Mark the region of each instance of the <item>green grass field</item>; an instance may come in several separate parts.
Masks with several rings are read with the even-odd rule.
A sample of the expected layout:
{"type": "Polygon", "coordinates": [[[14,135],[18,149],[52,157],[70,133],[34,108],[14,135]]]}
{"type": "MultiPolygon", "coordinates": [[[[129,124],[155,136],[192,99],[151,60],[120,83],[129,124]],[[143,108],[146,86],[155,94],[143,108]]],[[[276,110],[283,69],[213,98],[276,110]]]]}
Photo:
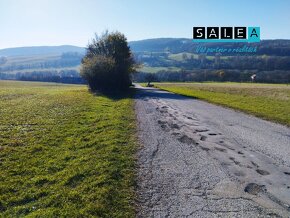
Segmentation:
{"type": "MultiPolygon", "coordinates": [[[[177,61],[184,61],[184,59],[183,55],[185,54],[187,58],[188,59],[192,59],[190,58],[197,59],[199,58],[199,55],[194,53],[182,52],[184,53],[169,54],[168,57],[169,59],[177,61]]],[[[215,56],[206,56],[205,55],[206,59],[210,60],[214,60],[215,58],[215,56]]],[[[220,56],[220,59],[226,60],[230,57],[228,56],[220,56]]]]}
{"type": "Polygon", "coordinates": [[[217,104],[240,110],[257,116],[269,120],[290,126],[290,86],[281,84],[262,84],[240,83],[153,83],[157,87],[169,91],[187,96],[193,97],[217,104]]]}
{"type": "Polygon", "coordinates": [[[133,101],[129,95],[121,98],[113,99],[102,96],[96,96],[88,92],[86,86],[64,85],[49,83],[18,82],[0,81],[0,217],[130,217],[134,217],[135,213],[134,202],[134,155],[136,147],[135,140],[135,124],[133,106],[133,101]]]}
{"type": "Polygon", "coordinates": [[[179,71],[182,69],[175,67],[151,67],[145,66],[140,69],[141,72],[150,73],[156,73],[160,71],[166,71],[170,72],[175,71],[179,71]]]}
{"type": "Polygon", "coordinates": [[[169,54],[168,58],[176,61],[184,61],[183,56],[185,54],[189,60],[191,57],[191,55],[194,59],[198,59],[198,55],[193,53],[183,52],[185,53],[170,54],[169,54]]]}

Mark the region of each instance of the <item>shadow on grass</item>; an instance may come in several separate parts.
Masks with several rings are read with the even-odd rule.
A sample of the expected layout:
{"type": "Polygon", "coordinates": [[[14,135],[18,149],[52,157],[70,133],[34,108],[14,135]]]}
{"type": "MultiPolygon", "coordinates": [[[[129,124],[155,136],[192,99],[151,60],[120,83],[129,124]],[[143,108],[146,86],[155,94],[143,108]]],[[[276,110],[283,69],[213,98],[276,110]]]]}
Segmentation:
{"type": "Polygon", "coordinates": [[[146,87],[138,87],[132,86],[126,90],[122,90],[122,91],[118,90],[94,91],[89,91],[96,96],[104,96],[111,99],[116,101],[129,98],[130,99],[142,99],[146,97],[157,98],[165,99],[186,100],[198,99],[198,98],[190,96],[188,96],[180,94],[172,93],[158,88],[146,87]]]}
{"type": "Polygon", "coordinates": [[[124,99],[134,99],[135,93],[136,95],[136,90],[133,86],[125,90],[105,90],[99,91],[101,90],[95,91],[89,90],[93,95],[98,96],[104,96],[112,100],[116,101],[124,99]]]}

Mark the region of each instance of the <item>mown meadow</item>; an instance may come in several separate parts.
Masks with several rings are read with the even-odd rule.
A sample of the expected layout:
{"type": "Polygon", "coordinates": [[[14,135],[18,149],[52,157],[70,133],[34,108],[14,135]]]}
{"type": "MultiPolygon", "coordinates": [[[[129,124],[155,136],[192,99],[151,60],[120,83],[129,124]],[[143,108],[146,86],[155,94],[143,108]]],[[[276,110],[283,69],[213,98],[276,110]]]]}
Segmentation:
{"type": "Polygon", "coordinates": [[[0,81],[0,217],[134,217],[134,162],[134,155],[136,147],[135,136],[135,121],[131,93],[125,96],[111,97],[90,93],[86,86],[45,83],[0,81]]]}

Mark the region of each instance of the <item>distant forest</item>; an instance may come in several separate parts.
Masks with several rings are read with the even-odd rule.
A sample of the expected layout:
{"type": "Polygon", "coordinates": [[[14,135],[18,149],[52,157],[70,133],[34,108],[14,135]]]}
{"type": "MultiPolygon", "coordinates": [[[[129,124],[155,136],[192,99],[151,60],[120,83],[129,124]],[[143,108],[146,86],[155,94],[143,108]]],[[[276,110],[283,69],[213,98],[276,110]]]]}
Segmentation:
{"type": "Polygon", "coordinates": [[[19,72],[15,74],[4,73],[0,73],[0,79],[5,80],[10,80],[31,81],[52,82],[62,83],[75,84],[84,84],[85,82],[80,76],[78,71],[76,70],[59,70],[61,71],[53,70],[43,70],[41,71],[21,72],[19,72]]]}
{"type": "MultiPolygon", "coordinates": [[[[160,81],[228,81],[245,82],[251,80],[251,75],[256,74],[257,76],[256,82],[290,83],[290,56],[271,56],[265,55],[243,56],[226,56],[216,55],[214,56],[198,55],[196,59],[193,54],[189,55],[186,53],[181,54],[181,58],[178,60],[171,59],[168,57],[169,53],[157,54],[152,53],[148,57],[138,56],[138,61],[142,63],[146,63],[148,67],[152,69],[160,67],[161,69],[154,73],[155,80],[160,81]],[[162,69],[163,67],[172,68],[177,68],[177,70],[170,70],[162,69]]],[[[134,80],[144,82],[146,79],[146,75],[151,72],[142,72],[134,76],[134,80]]]]}
{"type": "MultiPolygon", "coordinates": [[[[152,39],[130,42],[129,44],[134,54],[135,59],[141,66],[138,73],[133,76],[133,80],[137,82],[145,82],[149,79],[155,81],[185,82],[186,81],[229,81],[244,82],[251,81],[251,75],[256,75],[256,82],[277,83],[290,83],[290,40],[264,40],[259,43],[246,44],[244,43],[211,43],[201,44],[193,43],[191,39],[180,39],[165,38],[161,39],[152,39]],[[218,47],[229,48],[242,47],[246,45],[253,47],[257,47],[257,53],[243,53],[239,54],[233,53],[197,53],[196,48],[201,45],[208,47],[218,47]]],[[[79,69],[82,58],[84,54],[84,48],[69,46],[62,46],[54,48],[50,47],[28,48],[19,48],[0,50],[0,79],[6,79],[76,83],[81,83],[85,82],[79,77],[79,69]]]]}
{"type": "Polygon", "coordinates": [[[172,82],[197,81],[227,81],[244,82],[251,81],[251,75],[256,75],[256,82],[279,83],[290,83],[290,40],[265,40],[258,43],[247,44],[245,43],[210,43],[202,44],[192,43],[192,40],[186,39],[157,39],[155,40],[144,40],[143,43],[137,42],[132,42],[131,45],[135,54],[137,61],[145,65],[146,71],[142,71],[134,77],[135,81],[140,81],[144,82],[148,80],[148,74],[155,73],[149,77],[155,81],[168,81],[172,82]],[[257,52],[249,54],[245,53],[240,54],[234,53],[210,53],[206,54],[196,53],[196,48],[201,45],[208,47],[232,48],[239,47],[246,45],[253,47],[257,47],[257,52]]]}

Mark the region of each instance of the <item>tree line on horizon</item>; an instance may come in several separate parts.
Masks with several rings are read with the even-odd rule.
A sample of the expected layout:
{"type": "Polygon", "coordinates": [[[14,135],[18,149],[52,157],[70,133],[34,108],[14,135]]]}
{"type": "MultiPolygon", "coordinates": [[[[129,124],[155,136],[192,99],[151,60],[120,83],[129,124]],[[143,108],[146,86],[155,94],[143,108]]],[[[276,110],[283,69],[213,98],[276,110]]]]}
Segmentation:
{"type": "Polygon", "coordinates": [[[209,81],[220,82],[253,82],[252,75],[256,75],[254,82],[261,83],[290,83],[290,71],[284,71],[278,70],[268,71],[246,70],[241,71],[236,69],[228,70],[220,69],[222,70],[208,69],[198,69],[196,70],[192,70],[170,71],[170,72],[162,70],[156,73],[140,72],[133,75],[133,81],[136,82],[147,82],[145,83],[152,82],[205,82],[209,81]]]}

